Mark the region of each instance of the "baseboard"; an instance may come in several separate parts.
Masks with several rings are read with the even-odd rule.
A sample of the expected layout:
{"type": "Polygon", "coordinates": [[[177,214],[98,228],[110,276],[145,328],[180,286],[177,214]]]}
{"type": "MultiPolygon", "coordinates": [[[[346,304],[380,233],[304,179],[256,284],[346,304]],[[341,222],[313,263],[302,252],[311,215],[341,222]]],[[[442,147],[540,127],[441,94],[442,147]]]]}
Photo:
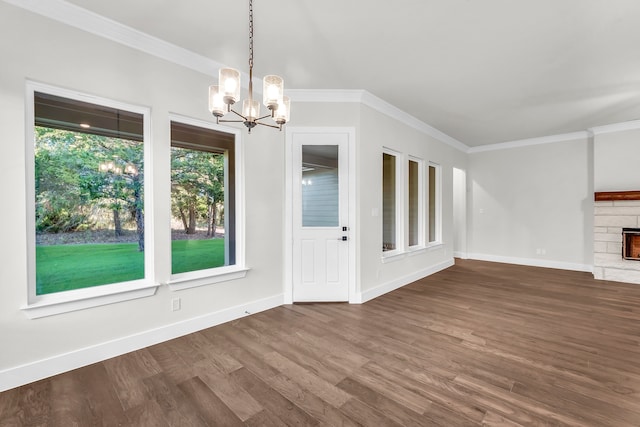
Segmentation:
{"type": "Polygon", "coordinates": [[[454,251],[453,254],[454,258],[464,259],[468,259],[468,255],[466,252],[454,251]]]}
{"type": "Polygon", "coordinates": [[[466,255],[468,259],[487,261],[512,264],[523,265],[547,268],[559,269],[575,271],[588,272],[593,273],[593,266],[589,265],[549,260],[501,256],[497,255],[471,253],[467,253],[466,255]]]}
{"type": "Polygon", "coordinates": [[[0,371],[0,392],[98,362],[185,335],[259,312],[280,306],[284,303],[284,294],[279,294],[274,296],[254,301],[175,323],[103,343],[12,368],[0,371]]]}
{"type": "Polygon", "coordinates": [[[392,281],[385,283],[374,288],[361,293],[359,302],[364,303],[392,291],[435,273],[450,267],[454,265],[454,260],[452,258],[440,263],[392,281]]]}

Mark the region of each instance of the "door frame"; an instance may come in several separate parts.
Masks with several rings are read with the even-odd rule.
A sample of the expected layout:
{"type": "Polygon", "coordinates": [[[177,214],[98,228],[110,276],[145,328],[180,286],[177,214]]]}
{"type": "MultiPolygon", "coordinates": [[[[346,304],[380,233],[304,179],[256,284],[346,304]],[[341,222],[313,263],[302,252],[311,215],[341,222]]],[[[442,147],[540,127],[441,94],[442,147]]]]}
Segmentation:
{"type": "Polygon", "coordinates": [[[349,195],[348,218],[349,222],[348,277],[348,303],[361,303],[361,296],[356,291],[357,271],[356,248],[359,244],[356,210],[356,133],[354,127],[285,127],[285,186],[284,235],[284,304],[293,304],[293,184],[293,136],[298,133],[307,134],[347,134],[348,140],[348,189],[349,195]]]}

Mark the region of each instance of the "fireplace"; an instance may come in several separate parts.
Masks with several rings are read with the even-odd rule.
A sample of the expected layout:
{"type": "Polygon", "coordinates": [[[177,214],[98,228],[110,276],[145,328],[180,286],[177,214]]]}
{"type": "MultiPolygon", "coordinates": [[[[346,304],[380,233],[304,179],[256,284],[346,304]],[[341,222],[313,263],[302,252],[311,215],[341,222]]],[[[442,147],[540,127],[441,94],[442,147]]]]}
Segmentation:
{"type": "Polygon", "coordinates": [[[622,228],[622,255],[623,259],[640,261],[640,228],[622,228]]]}
{"type": "Polygon", "coordinates": [[[639,191],[595,192],[594,217],[594,239],[593,243],[594,251],[594,278],[602,280],[640,284],[640,189],[639,191]]]}

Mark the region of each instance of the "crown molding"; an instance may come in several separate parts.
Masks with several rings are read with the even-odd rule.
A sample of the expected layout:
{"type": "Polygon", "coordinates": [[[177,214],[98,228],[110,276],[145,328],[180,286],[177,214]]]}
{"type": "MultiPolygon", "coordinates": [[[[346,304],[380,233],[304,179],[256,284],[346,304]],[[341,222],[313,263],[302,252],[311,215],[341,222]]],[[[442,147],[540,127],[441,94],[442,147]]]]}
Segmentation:
{"type": "Polygon", "coordinates": [[[297,102],[331,102],[342,103],[347,102],[360,103],[424,133],[438,140],[439,141],[463,152],[467,152],[469,148],[468,146],[398,108],[365,90],[307,89],[300,90],[296,89],[286,91],[291,100],[297,102]]]}
{"type": "MultiPolygon", "coordinates": [[[[129,47],[205,74],[211,75],[224,65],[208,58],[135,29],[75,5],[62,0],[4,0],[5,2],[87,32],[113,41],[129,47]]],[[[242,82],[248,82],[248,74],[242,72],[242,82]]]]}
{"type": "Polygon", "coordinates": [[[587,131],[574,132],[527,139],[506,142],[473,147],[472,147],[466,152],[470,154],[483,152],[500,150],[530,146],[570,141],[582,139],[588,139],[591,134],[587,131]]]}
{"type": "Polygon", "coordinates": [[[640,129],[640,120],[635,120],[613,124],[594,127],[590,128],[589,130],[593,135],[597,135],[617,132],[631,130],[636,130],[640,129]]]}
{"type": "Polygon", "coordinates": [[[290,97],[291,101],[300,102],[322,102],[329,103],[333,102],[340,103],[362,103],[363,95],[366,91],[362,90],[330,89],[286,89],[286,94],[290,97]]]}

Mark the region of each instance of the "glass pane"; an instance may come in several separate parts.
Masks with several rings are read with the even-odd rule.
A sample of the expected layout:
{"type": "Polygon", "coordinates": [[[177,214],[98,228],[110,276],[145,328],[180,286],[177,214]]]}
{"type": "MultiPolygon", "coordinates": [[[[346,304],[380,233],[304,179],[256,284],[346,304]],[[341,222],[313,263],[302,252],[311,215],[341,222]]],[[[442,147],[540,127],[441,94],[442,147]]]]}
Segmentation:
{"type": "Polygon", "coordinates": [[[414,246],[420,244],[419,233],[419,163],[411,160],[409,162],[409,246],[414,246]]]}
{"type": "Polygon", "coordinates": [[[383,153],[383,251],[396,250],[396,157],[389,154],[383,153]]]}
{"type": "Polygon", "coordinates": [[[437,176],[436,171],[436,167],[432,166],[429,166],[429,190],[428,194],[429,198],[429,242],[435,242],[437,238],[436,233],[436,188],[437,183],[436,182],[437,176]]]}
{"type": "Polygon", "coordinates": [[[234,189],[233,168],[233,147],[235,139],[234,135],[180,123],[171,122],[172,145],[171,150],[171,242],[172,274],[176,274],[220,267],[235,264],[235,247],[234,226],[235,210],[233,202],[234,189]]]}
{"type": "Polygon", "coordinates": [[[302,204],[302,227],[339,227],[339,186],[338,163],[338,145],[302,145],[302,180],[301,184],[302,204]]]}
{"type": "Polygon", "coordinates": [[[35,173],[36,295],[41,295],[144,278],[144,220],[142,115],[36,92],[35,97],[34,155],[35,173]],[[77,122],[80,115],[84,121],[77,122]]]}

